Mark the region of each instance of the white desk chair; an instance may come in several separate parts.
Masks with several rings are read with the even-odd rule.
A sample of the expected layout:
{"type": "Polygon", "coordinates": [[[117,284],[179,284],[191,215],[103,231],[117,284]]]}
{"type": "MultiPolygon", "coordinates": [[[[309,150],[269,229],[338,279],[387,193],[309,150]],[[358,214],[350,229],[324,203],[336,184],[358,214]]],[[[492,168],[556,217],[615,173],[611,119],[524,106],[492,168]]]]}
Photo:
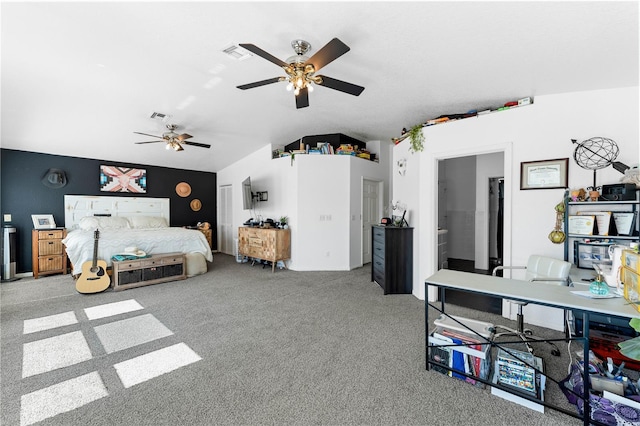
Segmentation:
{"type": "MultiPolygon", "coordinates": [[[[536,255],[530,255],[526,266],[499,266],[493,269],[492,275],[495,276],[498,270],[514,269],[525,269],[526,273],[525,280],[532,282],[540,282],[550,284],[565,285],[569,285],[569,274],[571,267],[571,263],[553,258],[536,255]]],[[[496,325],[496,332],[500,329],[506,330],[504,332],[496,333],[494,339],[504,336],[516,336],[523,340],[529,352],[533,354],[533,349],[528,341],[544,341],[544,339],[533,336],[533,331],[524,327],[523,307],[528,303],[514,300],[507,300],[518,305],[517,322],[517,329],[513,329],[502,325],[496,325]]],[[[558,356],[561,354],[558,348],[553,342],[546,342],[553,346],[552,354],[558,356]]]]}

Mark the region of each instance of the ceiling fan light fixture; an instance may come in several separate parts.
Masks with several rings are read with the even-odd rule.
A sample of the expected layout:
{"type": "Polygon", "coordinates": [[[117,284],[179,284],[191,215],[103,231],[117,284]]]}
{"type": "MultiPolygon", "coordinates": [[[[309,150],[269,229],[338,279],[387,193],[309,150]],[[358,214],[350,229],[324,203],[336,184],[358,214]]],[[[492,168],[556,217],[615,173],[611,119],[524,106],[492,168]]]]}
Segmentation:
{"type": "Polygon", "coordinates": [[[314,88],[313,85],[311,85],[310,83],[308,84],[307,85],[308,92],[313,92],[314,88]]]}
{"type": "Polygon", "coordinates": [[[291,91],[293,88],[293,83],[291,82],[290,81],[286,87],[286,90],[289,91],[291,91]]]}

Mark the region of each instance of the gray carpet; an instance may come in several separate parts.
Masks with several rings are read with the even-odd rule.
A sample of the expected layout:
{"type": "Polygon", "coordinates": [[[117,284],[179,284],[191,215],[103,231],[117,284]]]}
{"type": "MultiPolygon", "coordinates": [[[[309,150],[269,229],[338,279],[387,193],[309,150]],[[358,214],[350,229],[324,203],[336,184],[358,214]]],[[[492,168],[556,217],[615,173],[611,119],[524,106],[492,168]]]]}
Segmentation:
{"type": "MultiPolygon", "coordinates": [[[[0,284],[1,328],[1,423],[8,426],[38,422],[44,425],[439,425],[578,425],[581,421],[548,409],[544,415],[492,395],[489,389],[482,389],[425,369],[425,304],[410,295],[383,295],[380,286],[371,282],[369,267],[346,272],[297,272],[236,263],[233,256],[217,255],[206,274],[184,280],[115,292],[79,295],[70,276],[52,276],[0,284]],[[116,302],[140,307],[105,317],[84,310],[116,302]],[[152,372],[157,359],[177,363],[173,370],[163,374],[152,372]],[[60,327],[48,328],[39,322],[48,317],[64,319],[60,327]],[[88,354],[73,348],[79,338],[88,354]],[[68,385],[62,393],[55,391],[63,384],[68,385]],[[38,355],[53,361],[38,362],[38,355]]],[[[549,370],[564,378],[568,364],[567,347],[562,345],[562,358],[552,357],[543,345],[539,350],[549,370]]],[[[510,323],[499,317],[451,306],[450,313],[495,322],[510,323]]],[[[572,410],[554,383],[548,384],[548,398],[572,410]]]]}

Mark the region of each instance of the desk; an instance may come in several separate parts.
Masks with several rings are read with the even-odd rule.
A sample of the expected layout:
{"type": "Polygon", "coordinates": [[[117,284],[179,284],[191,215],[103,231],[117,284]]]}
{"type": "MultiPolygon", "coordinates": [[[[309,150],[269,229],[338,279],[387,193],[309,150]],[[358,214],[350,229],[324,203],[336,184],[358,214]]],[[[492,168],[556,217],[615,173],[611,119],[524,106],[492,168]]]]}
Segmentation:
{"type": "MultiPolygon", "coordinates": [[[[583,318],[583,337],[574,337],[573,340],[581,341],[584,347],[583,359],[589,360],[589,320],[591,314],[595,314],[611,316],[627,319],[639,316],[638,312],[622,298],[598,299],[592,299],[572,294],[573,287],[562,286],[540,283],[533,284],[527,281],[441,269],[425,280],[425,295],[429,293],[427,286],[432,285],[437,287],[440,301],[440,309],[425,300],[425,319],[426,367],[428,371],[432,362],[429,358],[429,345],[428,340],[430,323],[429,318],[429,307],[445,314],[445,289],[453,289],[476,294],[488,295],[567,310],[579,311],[583,318]],[[543,285],[545,290],[540,290],[543,285]]],[[[589,425],[591,421],[590,417],[591,409],[588,396],[589,384],[588,369],[585,369],[583,377],[585,386],[584,413],[582,417],[585,425],[589,425]]],[[[581,418],[577,413],[571,412],[544,402],[531,400],[564,413],[573,417],[581,418]]],[[[491,387],[491,381],[480,380],[491,387]]],[[[497,343],[492,342],[492,346],[500,347],[497,343]]]]}

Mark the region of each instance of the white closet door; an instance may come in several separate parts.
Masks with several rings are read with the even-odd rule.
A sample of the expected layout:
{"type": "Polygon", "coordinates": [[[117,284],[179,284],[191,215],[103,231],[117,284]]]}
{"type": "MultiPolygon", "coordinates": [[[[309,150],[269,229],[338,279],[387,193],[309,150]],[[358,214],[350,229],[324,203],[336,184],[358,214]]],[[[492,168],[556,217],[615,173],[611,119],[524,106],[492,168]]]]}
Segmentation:
{"type": "Polygon", "coordinates": [[[219,205],[218,224],[219,229],[218,236],[219,236],[218,247],[219,251],[224,254],[235,255],[234,236],[232,218],[232,185],[226,185],[219,188],[218,207],[219,205]]]}

